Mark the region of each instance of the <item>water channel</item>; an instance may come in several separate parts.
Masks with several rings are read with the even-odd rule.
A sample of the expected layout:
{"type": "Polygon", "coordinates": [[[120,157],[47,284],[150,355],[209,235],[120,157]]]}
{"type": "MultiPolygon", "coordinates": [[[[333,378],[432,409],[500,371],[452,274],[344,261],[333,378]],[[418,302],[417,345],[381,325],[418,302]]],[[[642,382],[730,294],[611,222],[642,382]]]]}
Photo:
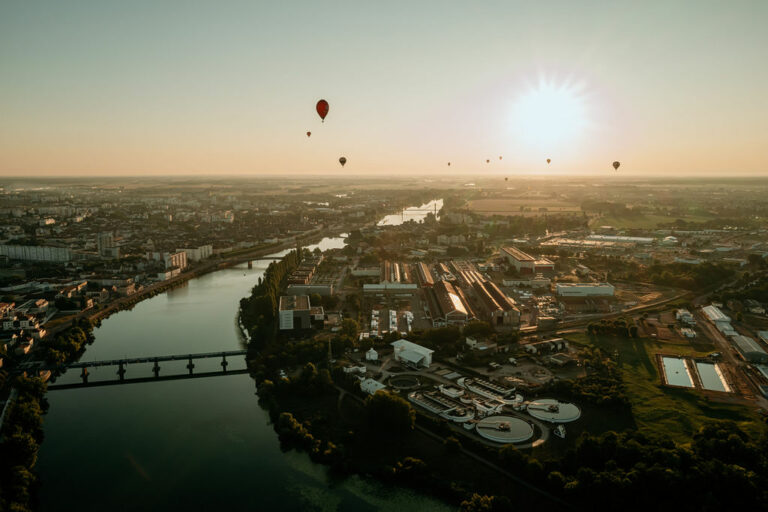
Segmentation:
{"type": "MultiPolygon", "coordinates": [[[[44,419],[45,439],[38,458],[37,471],[41,479],[40,509],[46,511],[79,510],[305,510],[342,511],[407,510],[434,511],[451,510],[446,504],[406,489],[389,486],[365,477],[333,478],[324,466],[313,464],[304,453],[281,451],[278,440],[266,414],[258,405],[253,381],[247,374],[210,378],[53,391],[47,395],[51,407],[44,419]]],[[[259,260],[249,270],[245,264],[210,273],[108,318],[95,331],[96,342],[84,353],[83,361],[130,357],[231,350],[244,348],[235,320],[240,298],[247,296],[270,261],[259,260]]],[[[327,238],[309,249],[343,247],[343,238],[327,238]]],[[[131,365],[127,376],[151,375],[151,366],[131,365]]],[[[91,380],[114,378],[113,369],[93,370],[91,380]]],[[[214,370],[219,361],[211,360],[198,365],[196,371],[214,370]]],[[[244,361],[230,361],[230,368],[244,367],[244,361]]],[[[60,382],[78,378],[73,372],[60,382]]],[[[163,363],[163,370],[179,363],[173,363],[163,363]]]]}

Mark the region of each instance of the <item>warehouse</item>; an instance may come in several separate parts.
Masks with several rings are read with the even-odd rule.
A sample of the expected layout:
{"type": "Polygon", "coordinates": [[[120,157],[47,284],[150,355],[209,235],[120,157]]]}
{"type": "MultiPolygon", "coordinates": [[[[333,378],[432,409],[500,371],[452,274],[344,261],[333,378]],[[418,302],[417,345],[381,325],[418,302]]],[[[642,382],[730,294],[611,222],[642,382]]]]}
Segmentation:
{"type": "Polygon", "coordinates": [[[409,366],[418,367],[429,367],[432,362],[432,355],[434,351],[421,346],[404,339],[391,343],[394,351],[395,360],[409,366]]]}
{"type": "Polygon", "coordinates": [[[558,283],[556,286],[556,295],[562,297],[589,297],[602,296],[600,297],[614,296],[615,291],[614,286],[608,283],[558,283]]]}
{"type": "Polygon", "coordinates": [[[305,295],[293,295],[289,296],[281,296],[279,304],[279,326],[280,330],[304,329],[311,327],[311,309],[309,296],[305,295]]]}
{"type": "Polygon", "coordinates": [[[768,363],[768,354],[758,342],[749,337],[741,335],[736,335],[731,337],[734,344],[746,361],[753,363],[768,363]]]}

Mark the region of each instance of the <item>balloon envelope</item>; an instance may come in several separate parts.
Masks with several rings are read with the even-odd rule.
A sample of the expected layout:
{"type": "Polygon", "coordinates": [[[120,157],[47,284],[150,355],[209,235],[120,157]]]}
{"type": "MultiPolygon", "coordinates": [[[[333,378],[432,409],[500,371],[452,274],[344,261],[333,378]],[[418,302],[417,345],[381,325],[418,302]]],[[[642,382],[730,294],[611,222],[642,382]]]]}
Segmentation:
{"type": "Polygon", "coordinates": [[[488,159],[487,158],[486,163],[489,163],[491,161],[488,159]]]}
{"type": "Polygon", "coordinates": [[[499,156],[499,160],[502,160],[502,156],[499,156]]]}
{"type": "Polygon", "coordinates": [[[310,137],[311,136],[311,132],[309,131],[306,132],[307,137],[310,137]]]}
{"type": "Polygon", "coordinates": [[[342,166],[343,167],[347,161],[348,160],[344,157],[340,157],[339,160],[339,161],[342,166]]]}
{"type": "Polygon", "coordinates": [[[505,181],[508,181],[508,177],[505,177],[505,181]]]}
{"type": "Polygon", "coordinates": [[[620,162],[618,161],[614,161],[612,165],[615,170],[619,170],[618,169],[620,165],[620,162]]]}
{"type": "Polygon", "coordinates": [[[546,160],[549,165],[551,161],[551,160],[552,159],[547,158],[549,159],[546,160]]]}
{"type": "Polygon", "coordinates": [[[448,162],[447,165],[450,166],[451,166],[451,162],[448,162]]]}
{"type": "Polygon", "coordinates": [[[316,110],[318,114],[323,121],[327,115],[329,110],[329,105],[327,101],[323,99],[322,99],[318,101],[316,106],[316,110]]]}

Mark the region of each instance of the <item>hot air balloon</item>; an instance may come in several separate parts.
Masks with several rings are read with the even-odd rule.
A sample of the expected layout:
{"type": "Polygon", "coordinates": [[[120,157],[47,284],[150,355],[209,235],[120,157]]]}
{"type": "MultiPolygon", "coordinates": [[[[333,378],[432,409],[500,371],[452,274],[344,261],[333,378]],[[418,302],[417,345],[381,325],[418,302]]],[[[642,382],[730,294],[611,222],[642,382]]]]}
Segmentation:
{"type": "Polygon", "coordinates": [[[316,109],[317,112],[323,122],[328,113],[329,109],[329,105],[327,101],[323,99],[322,99],[317,102],[316,109]]]}
{"type": "Polygon", "coordinates": [[[502,160],[502,156],[499,156],[499,160],[502,160]]]}
{"type": "Polygon", "coordinates": [[[505,181],[508,181],[508,177],[505,177],[505,181]]]}
{"type": "Polygon", "coordinates": [[[551,161],[551,159],[547,158],[546,160],[549,165],[551,161]]]}
{"type": "Polygon", "coordinates": [[[618,161],[614,161],[612,165],[615,170],[619,170],[618,169],[620,165],[620,162],[618,161]]]}
{"type": "Polygon", "coordinates": [[[448,162],[447,165],[450,166],[451,166],[451,162],[448,162]]]}
{"type": "Polygon", "coordinates": [[[307,131],[306,133],[307,137],[310,137],[311,135],[311,131],[307,131]]]}
{"type": "Polygon", "coordinates": [[[342,167],[346,164],[347,160],[346,158],[342,156],[342,157],[339,158],[339,161],[342,166],[342,167]]]}
{"type": "Polygon", "coordinates": [[[489,163],[491,161],[488,159],[487,158],[486,163],[489,163]]]}

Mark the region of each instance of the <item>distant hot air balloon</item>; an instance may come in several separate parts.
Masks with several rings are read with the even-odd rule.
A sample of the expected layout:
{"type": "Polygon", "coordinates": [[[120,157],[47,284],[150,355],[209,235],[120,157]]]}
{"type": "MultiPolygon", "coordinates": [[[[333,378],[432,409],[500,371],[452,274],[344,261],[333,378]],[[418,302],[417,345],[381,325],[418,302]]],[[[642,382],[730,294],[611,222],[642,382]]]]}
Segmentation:
{"type": "Polygon", "coordinates": [[[329,109],[329,105],[327,101],[323,99],[322,99],[317,102],[316,109],[317,112],[323,122],[328,113],[329,109]]]}
{"type": "Polygon", "coordinates": [[[502,156],[499,156],[499,160],[502,160],[502,156]]]}
{"type": "Polygon", "coordinates": [[[619,170],[618,169],[620,165],[620,162],[618,161],[614,161],[612,165],[615,170],[619,170]]]}
{"type": "Polygon", "coordinates": [[[448,162],[447,165],[450,166],[451,166],[451,162],[448,162]]]}
{"type": "Polygon", "coordinates": [[[307,131],[306,133],[307,137],[310,137],[311,135],[311,131],[307,131]]]}
{"type": "Polygon", "coordinates": [[[486,163],[489,163],[491,161],[488,159],[487,158],[486,163]]]}
{"type": "Polygon", "coordinates": [[[505,181],[508,181],[508,177],[505,177],[505,181]]]}
{"type": "Polygon", "coordinates": [[[339,161],[342,166],[342,167],[346,164],[347,160],[346,158],[342,156],[342,157],[339,158],[339,161]]]}
{"type": "Polygon", "coordinates": [[[551,160],[552,159],[548,158],[546,160],[549,165],[551,161],[551,160]]]}

